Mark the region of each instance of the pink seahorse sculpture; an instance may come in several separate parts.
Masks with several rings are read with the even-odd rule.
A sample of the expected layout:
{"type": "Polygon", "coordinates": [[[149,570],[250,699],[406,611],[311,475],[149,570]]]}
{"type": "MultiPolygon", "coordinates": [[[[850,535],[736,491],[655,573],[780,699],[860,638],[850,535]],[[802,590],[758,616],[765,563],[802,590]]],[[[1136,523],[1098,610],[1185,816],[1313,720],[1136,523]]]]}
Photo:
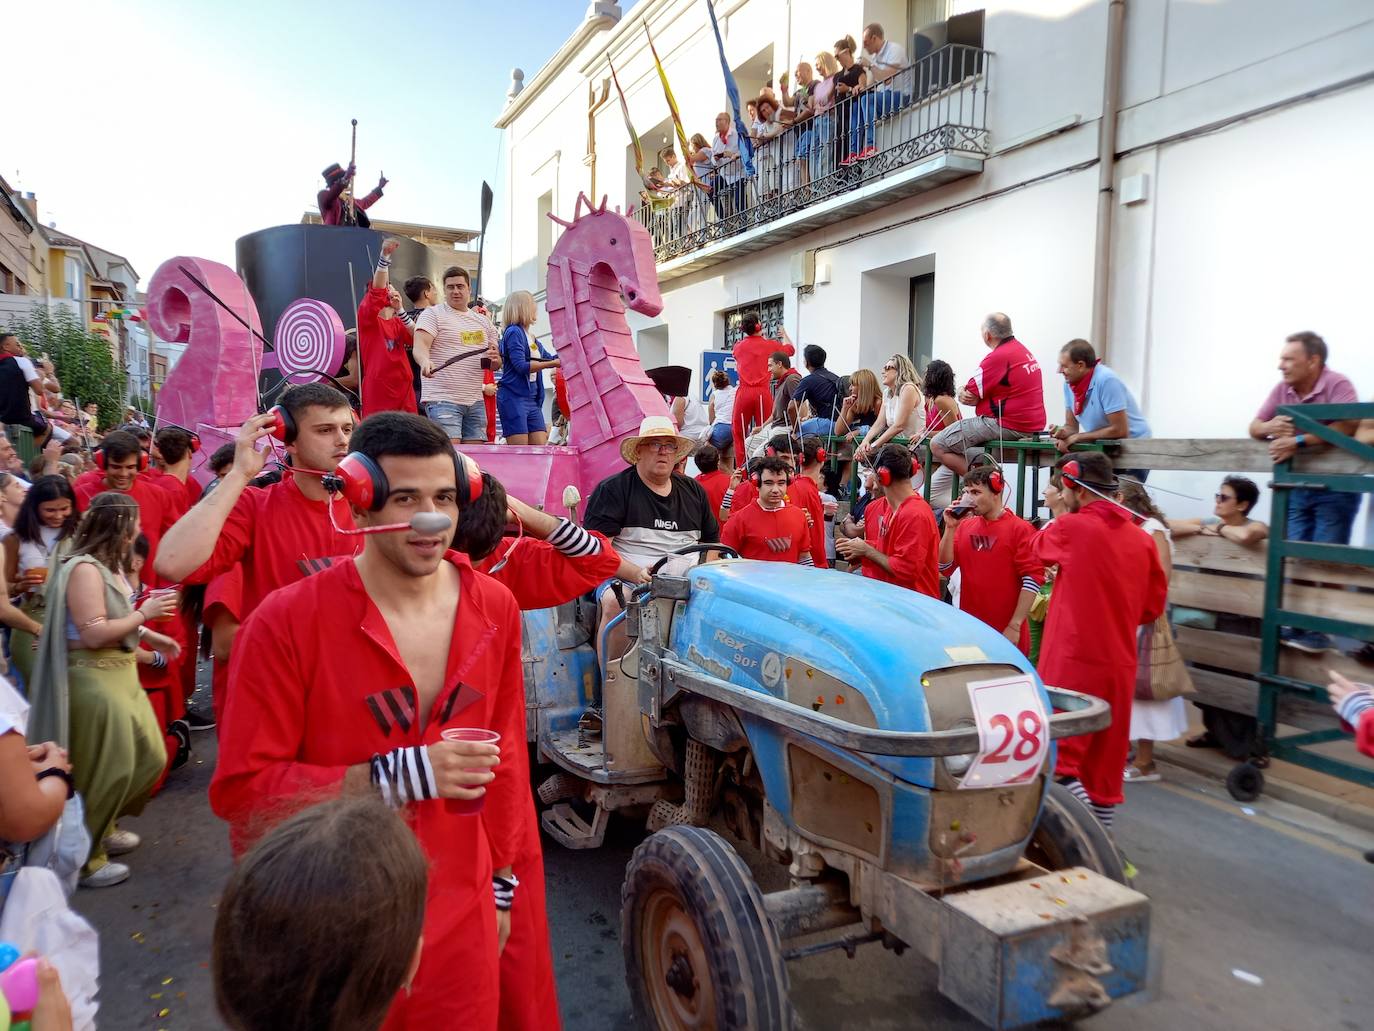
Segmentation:
{"type": "Polygon", "coordinates": [[[188,345],[158,394],[156,415],[159,425],[176,425],[198,433],[202,446],[193,460],[192,472],[204,483],[211,477],[205,462],[217,447],[233,440],[241,424],[258,412],[258,371],[261,365],[261,344],[252,332],[222,308],[191,278],[207,286],[260,334],[262,322],[242,280],[228,266],[206,259],[182,256],[164,261],[151,278],[146,309],[153,332],[162,339],[188,345]]]}
{"type": "Polygon", "coordinates": [[[620,440],[636,432],[645,415],[671,416],[667,404],[644,372],[625,317],[625,305],[650,317],[662,311],[651,238],[641,224],[629,215],[608,209],[604,198],[598,208],[580,194],[571,222],[552,217],[565,228],[548,261],[546,305],[555,349],[561,359],[571,411],[571,441],[569,446],[530,445],[476,447],[464,450],[517,497],[561,516],[563,489],[574,484],[585,499],[602,479],[626,467],[619,453],[620,440]]]}

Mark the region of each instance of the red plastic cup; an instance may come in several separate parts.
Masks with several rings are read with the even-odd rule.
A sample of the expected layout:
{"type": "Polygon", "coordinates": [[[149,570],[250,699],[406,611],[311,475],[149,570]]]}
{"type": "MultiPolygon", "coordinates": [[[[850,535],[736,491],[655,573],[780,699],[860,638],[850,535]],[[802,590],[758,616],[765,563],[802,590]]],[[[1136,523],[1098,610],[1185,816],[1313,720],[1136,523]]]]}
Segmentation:
{"type": "MultiPolygon", "coordinates": [[[[441,739],[447,741],[465,741],[499,745],[501,735],[497,732],[482,728],[449,728],[441,731],[441,739]]],[[[454,799],[445,799],[446,811],[452,814],[469,815],[479,813],[484,809],[486,794],[472,800],[454,799]]],[[[487,772],[489,767],[469,768],[469,772],[487,772]]]]}

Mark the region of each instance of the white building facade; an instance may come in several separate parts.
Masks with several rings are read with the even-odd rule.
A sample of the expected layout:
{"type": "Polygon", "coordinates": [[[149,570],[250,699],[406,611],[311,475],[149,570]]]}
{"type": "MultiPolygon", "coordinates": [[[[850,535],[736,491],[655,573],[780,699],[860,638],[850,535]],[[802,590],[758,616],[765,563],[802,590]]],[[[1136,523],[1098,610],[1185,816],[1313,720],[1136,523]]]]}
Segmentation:
{"type": "MultiPolygon", "coordinates": [[[[645,364],[680,363],[699,373],[702,353],[727,346],[731,314],[752,306],[777,314],[798,345],[823,345],[835,373],[878,367],[892,353],[948,360],[961,384],[985,354],[977,330],[987,311],[1003,310],[1045,368],[1047,407],[1056,422],[1064,412],[1056,354],[1069,339],[1087,337],[1137,395],[1158,437],[1239,437],[1277,376],[1276,360],[1286,334],[1310,328],[1329,341],[1332,367],[1351,376],[1363,396],[1374,396],[1374,352],[1358,301],[1374,267],[1363,242],[1374,228],[1374,202],[1365,186],[1374,153],[1374,13],[1367,0],[1127,0],[989,0],[716,0],[727,58],[747,99],[780,73],[875,21],[918,62],[900,81],[907,96],[876,124],[876,155],[842,166],[844,143],[833,141],[821,164],[796,159],[795,132],[759,170],[737,212],[701,209],[654,229],[664,309],[656,320],[630,317],[645,364]]],[[[613,62],[648,163],[673,131],[646,39],[648,25],[689,133],[709,135],[725,101],[719,60],[703,0],[643,0],[624,18],[615,3],[592,3],[583,26],[511,101],[496,124],[506,128],[508,289],[542,290],[544,262],[559,229],[544,216],[570,217],[579,192],[608,194],[612,204],[638,203],[641,185],[628,156],[630,143],[614,90],[598,105],[613,62]]]]}

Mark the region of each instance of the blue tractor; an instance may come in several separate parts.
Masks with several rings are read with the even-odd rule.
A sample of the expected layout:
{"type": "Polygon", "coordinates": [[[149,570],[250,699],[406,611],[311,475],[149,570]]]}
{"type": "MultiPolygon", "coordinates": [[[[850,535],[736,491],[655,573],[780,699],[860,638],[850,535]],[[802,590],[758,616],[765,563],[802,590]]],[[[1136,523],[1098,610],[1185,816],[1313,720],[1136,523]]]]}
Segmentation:
{"type": "Polygon", "coordinates": [[[793,1025],[785,961],[826,947],[853,949],[866,941],[914,951],[938,965],[940,991],[993,1029],[1086,1016],[1146,984],[1149,901],[1127,885],[1121,858],[1093,814],[1053,780],[1053,739],[1100,729],[1111,717],[1103,701],[1043,686],[1025,657],[999,633],[951,607],[907,590],[841,573],[727,558],[656,575],[627,599],[623,615],[632,645],[622,657],[598,663],[593,607],[581,602],[527,614],[524,653],[529,723],[540,758],[558,770],[539,787],[544,831],[569,849],[600,846],[611,812],[646,821],[650,834],[634,853],[623,882],[622,939],[631,994],[643,1027],[783,1030],[793,1025]],[[999,784],[993,762],[1010,754],[1009,741],[975,711],[974,686],[1018,682],[1045,719],[1045,745],[1017,781],[999,784]],[[726,835],[787,869],[789,888],[765,895],[726,835]],[[833,932],[820,946],[795,941],[820,930],[833,932]]]}

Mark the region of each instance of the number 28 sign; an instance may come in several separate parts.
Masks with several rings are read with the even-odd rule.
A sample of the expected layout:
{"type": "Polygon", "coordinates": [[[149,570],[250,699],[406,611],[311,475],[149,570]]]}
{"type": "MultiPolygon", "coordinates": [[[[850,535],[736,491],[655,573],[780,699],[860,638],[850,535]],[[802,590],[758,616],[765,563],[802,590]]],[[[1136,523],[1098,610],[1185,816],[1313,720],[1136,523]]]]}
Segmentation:
{"type": "Polygon", "coordinates": [[[1049,723],[1044,707],[1031,679],[1025,675],[971,682],[968,689],[979,737],[979,753],[958,786],[965,789],[983,789],[1028,783],[1038,774],[1045,761],[1050,742],[1049,723]]]}

